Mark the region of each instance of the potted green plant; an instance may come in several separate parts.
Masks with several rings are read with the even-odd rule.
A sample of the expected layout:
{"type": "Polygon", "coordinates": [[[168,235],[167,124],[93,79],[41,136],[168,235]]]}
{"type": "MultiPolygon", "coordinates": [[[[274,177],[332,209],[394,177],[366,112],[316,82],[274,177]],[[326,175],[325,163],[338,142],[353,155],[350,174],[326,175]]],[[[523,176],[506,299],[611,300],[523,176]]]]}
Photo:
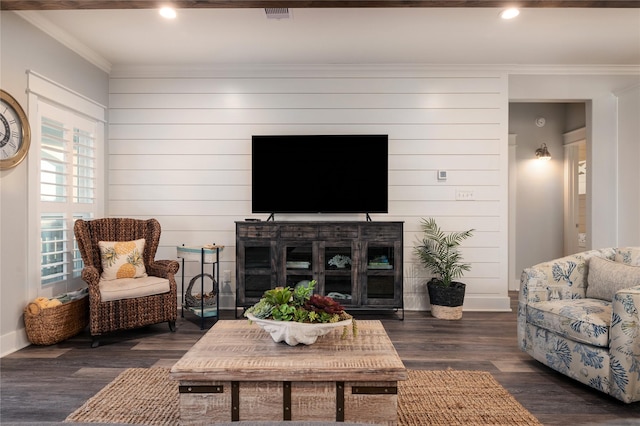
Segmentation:
{"type": "Polygon", "coordinates": [[[351,326],[354,336],[357,335],[357,327],[355,319],[344,310],[343,306],[332,298],[312,293],[317,281],[313,280],[306,284],[299,284],[293,289],[289,287],[278,287],[265,291],[260,301],[246,310],[244,316],[270,333],[275,342],[283,341],[292,346],[302,343],[308,345],[314,343],[318,337],[327,333],[336,326],[344,326],[342,337],[347,338],[347,326],[351,326]]]}
{"type": "Polygon", "coordinates": [[[459,249],[462,242],[467,238],[472,236],[474,229],[460,232],[444,233],[433,218],[422,219],[421,224],[423,235],[415,249],[415,253],[425,268],[435,275],[427,284],[427,288],[431,307],[431,313],[434,317],[444,319],[461,319],[462,313],[466,284],[454,280],[462,277],[465,271],[470,271],[470,264],[464,263],[459,249]]]}

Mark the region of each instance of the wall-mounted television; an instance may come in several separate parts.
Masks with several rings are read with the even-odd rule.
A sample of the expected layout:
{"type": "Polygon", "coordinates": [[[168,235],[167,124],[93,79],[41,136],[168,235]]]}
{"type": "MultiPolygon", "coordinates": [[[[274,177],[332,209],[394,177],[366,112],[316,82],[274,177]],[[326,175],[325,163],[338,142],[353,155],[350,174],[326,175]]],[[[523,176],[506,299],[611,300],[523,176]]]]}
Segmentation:
{"type": "Polygon", "coordinates": [[[388,213],[388,135],[377,135],[360,134],[356,135],[253,135],[252,140],[252,213],[388,213]]]}

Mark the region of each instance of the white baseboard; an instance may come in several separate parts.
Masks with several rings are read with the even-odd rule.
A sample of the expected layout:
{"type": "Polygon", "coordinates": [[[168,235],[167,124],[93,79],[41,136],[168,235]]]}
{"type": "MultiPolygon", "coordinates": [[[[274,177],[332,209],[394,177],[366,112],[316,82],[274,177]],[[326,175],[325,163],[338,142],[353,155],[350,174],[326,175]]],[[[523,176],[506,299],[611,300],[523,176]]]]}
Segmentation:
{"type": "MultiPolygon", "coordinates": [[[[498,312],[511,312],[511,301],[508,295],[503,296],[495,295],[490,295],[486,296],[480,295],[465,295],[463,310],[468,312],[475,311],[498,312]]],[[[405,311],[430,311],[426,295],[422,293],[405,293],[404,298],[405,311]]]]}
{"type": "Polygon", "coordinates": [[[0,357],[3,357],[19,350],[30,345],[31,344],[28,339],[26,334],[26,330],[23,328],[16,331],[11,332],[0,336],[0,357]]]}
{"type": "Polygon", "coordinates": [[[512,278],[509,283],[509,291],[519,291],[520,284],[520,280],[519,277],[517,278],[512,278]]]}
{"type": "Polygon", "coordinates": [[[464,311],[470,312],[473,311],[502,312],[511,312],[511,301],[508,295],[502,297],[493,295],[489,296],[473,295],[466,295],[464,303],[464,311]]]}

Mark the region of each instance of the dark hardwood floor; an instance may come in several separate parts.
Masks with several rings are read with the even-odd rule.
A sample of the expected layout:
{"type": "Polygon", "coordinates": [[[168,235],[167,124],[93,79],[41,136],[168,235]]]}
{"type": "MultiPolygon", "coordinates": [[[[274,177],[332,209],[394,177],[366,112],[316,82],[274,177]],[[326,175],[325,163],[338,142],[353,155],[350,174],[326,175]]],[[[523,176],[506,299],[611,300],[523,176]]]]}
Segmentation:
{"type": "MultiPolygon", "coordinates": [[[[380,317],[405,366],[410,369],[438,369],[479,370],[488,371],[526,408],[545,425],[629,425],[640,424],[640,403],[625,404],[567,378],[540,364],[519,350],[516,339],[516,293],[511,294],[513,311],[508,313],[466,312],[459,322],[433,319],[428,312],[406,312],[404,322],[392,317],[380,317]]],[[[179,317],[176,333],[169,332],[167,324],[160,324],[137,330],[113,335],[103,340],[98,348],[92,349],[88,331],[59,344],[45,347],[30,346],[0,359],[0,423],[19,422],[50,422],[61,421],[125,369],[131,367],[172,366],[203,334],[198,325],[179,317]]],[[[234,319],[234,312],[225,312],[222,319],[234,319]]]]}

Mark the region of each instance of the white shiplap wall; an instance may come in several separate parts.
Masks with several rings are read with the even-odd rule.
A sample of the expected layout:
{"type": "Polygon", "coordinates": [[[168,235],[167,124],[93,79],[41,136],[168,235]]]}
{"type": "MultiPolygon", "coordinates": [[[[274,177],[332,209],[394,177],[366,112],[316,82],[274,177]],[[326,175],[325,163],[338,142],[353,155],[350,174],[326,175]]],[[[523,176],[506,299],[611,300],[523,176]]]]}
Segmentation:
{"type": "MultiPolygon", "coordinates": [[[[420,233],[420,218],[434,216],[445,231],[476,229],[475,235],[464,243],[464,259],[473,264],[463,281],[468,283],[465,310],[509,310],[507,270],[508,104],[506,74],[488,71],[369,68],[334,68],[306,69],[290,67],[277,69],[175,70],[121,70],[114,72],[110,81],[107,208],[108,216],[157,217],[163,228],[158,258],[176,258],[175,245],[216,243],[224,245],[221,269],[231,271],[231,284],[223,284],[222,308],[234,307],[235,275],[235,222],[251,216],[251,135],[256,134],[344,134],[365,133],[389,135],[389,215],[371,215],[374,221],[405,221],[405,307],[410,310],[428,310],[424,285],[428,274],[416,263],[412,248],[420,233]],[[475,201],[455,201],[456,189],[473,190],[475,201]],[[448,170],[447,182],[437,182],[436,170],[448,170]]],[[[277,215],[276,220],[364,220],[364,215],[277,215]]],[[[185,284],[200,270],[198,264],[187,264],[185,284]]],[[[292,165],[292,179],[297,172],[308,173],[304,164],[292,165]]]]}

